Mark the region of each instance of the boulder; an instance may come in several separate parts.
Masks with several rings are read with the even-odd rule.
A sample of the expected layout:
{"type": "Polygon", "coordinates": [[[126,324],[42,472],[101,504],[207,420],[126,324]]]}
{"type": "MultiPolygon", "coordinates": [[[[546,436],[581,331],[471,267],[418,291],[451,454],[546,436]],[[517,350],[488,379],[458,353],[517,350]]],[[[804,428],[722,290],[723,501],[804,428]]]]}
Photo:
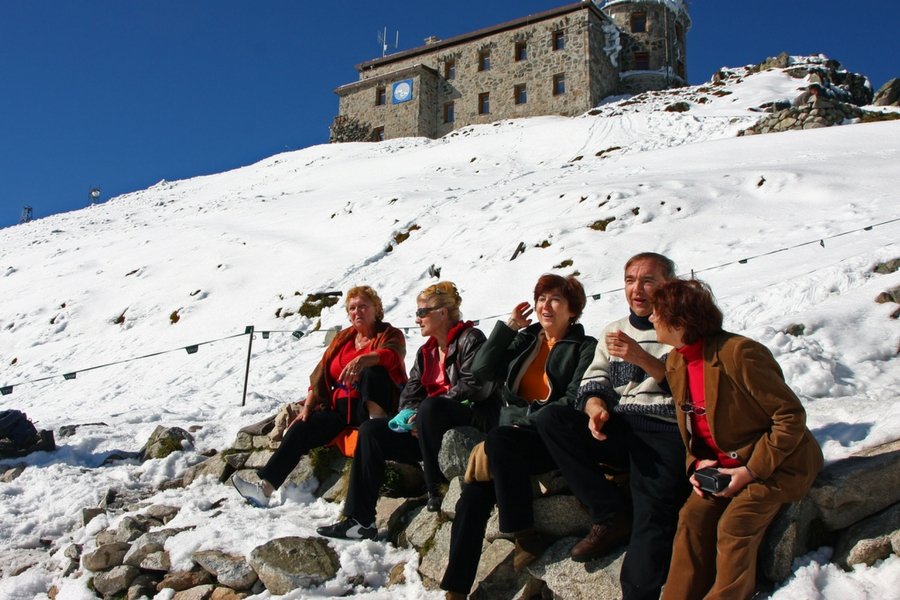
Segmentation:
{"type": "Polygon", "coordinates": [[[585,563],[579,563],[570,559],[568,554],[570,549],[578,540],[574,538],[564,538],[552,546],[537,560],[525,569],[532,576],[543,581],[552,592],[553,598],[561,600],[618,600],[622,594],[619,582],[619,576],[625,551],[621,549],[601,559],[585,563]]]}
{"type": "Polygon", "coordinates": [[[831,530],[843,529],[900,501],[900,439],[854,455],[826,466],[815,481],[809,495],[816,505],[824,525],[831,530]]]}
{"type": "Polygon", "coordinates": [[[211,477],[221,483],[226,481],[236,469],[220,453],[204,461],[192,466],[185,470],[181,477],[183,481],[183,486],[188,486],[194,481],[202,477],[211,477]]]}
{"type": "Polygon", "coordinates": [[[205,584],[175,593],[171,600],[209,600],[215,588],[215,586],[211,584],[205,584]]]}
{"type": "Polygon", "coordinates": [[[456,477],[451,479],[446,493],[443,498],[440,512],[450,519],[455,518],[456,510],[456,505],[461,495],[463,483],[463,477],[456,477]]]}
{"type": "Polygon", "coordinates": [[[900,106],[900,78],[894,78],[887,82],[875,93],[874,97],[873,104],[879,106],[900,106]]]}
{"type": "Polygon", "coordinates": [[[793,560],[811,550],[809,545],[814,536],[813,532],[818,523],[818,510],[813,501],[807,497],[799,502],[789,504],[775,518],[767,530],[759,552],[759,568],[766,578],[774,582],[782,582],[791,575],[793,560]]]}
{"type": "Polygon", "coordinates": [[[283,595],[295,589],[317,586],[333,578],[341,566],[337,553],[321,538],[286,537],[275,539],[255,548],[251,553],[249,563],[269,592],[276,595],[283,595]]]}
{"type": "Polygon", "coordinates": [[[95,575],[93,579],[93,586],[96,591],[105,596],[112,596],[118,594],[127,590],[133,580],[139,575],[140,571],[135,567],[127,565],[118,565],[107,571],[95,575]]]}
{"type": "Polygon", "coordinates": [[[440,526],[433,536],[433,543],[426,553],[422,556],[419,567],[419,572],[423,579],[423,584],[428,588],[433,589],[437,588],[442,577],[449,559],[449,550],[451,531],[451,523],[447,522],[440,526]]]}
{"type": "MultiPolygon", "coordinates": [[[[559,537],[576,535],[580,537],[586,534],[592,524],[590,517],[578,500],[574,496],[566,495],[556,495],[533,499],[533,504],[535,527],[540,531],[552,537],[559,537]]],[[[491,541],[500,538],[509,538],[508,534],[500,533],[498,512],[495,506],[489,520],[486,533],[486,538],[491,541]]]]}
{"type": "Polygon", "coordinates": [[[136,540],[128,551],[123,559],[124,564],[138,567],[145,570],[166,572],[171,568],[171,563],[168,555],[164,549],[163,544],[153,541],[147,541],[140,543],[136,540]]]}
{"type": "Polygon", "coordinates": [[[156,591],[160,592],[168,588],[176,591],[183,591],[201,585],[208,584],[213,582],[211,575],[206,571],[200,568],[195,568],[189,571],[185,571],[171,572],[165,575],[161,581],[156,584],[156,591]]]}
{"type": "Polygon", "coordinates": [[[108,544],[100,545],[97,549],[82,556],[82,565],[87,569],[91,571],[101,571],[122,565],[125,556],[131,546],[128,542],[114,542],[108,544]]]}
{"type": "Polygon", "coordinates": [[[196,563],[215,577],[221,585],[238,590],[248,590],[258,579],[257,575],[247,562],[242,556],[229,555],[218,551],[202,551],[193,553],[191,557],[196,563]]]}
{"type": "Polygon", "coordinates": [[[152,505],[146,509],[145,514],[152,518],[158,520],[164,524],[166,524],[176,516],[180,509],[179,507],[164,505],[152,505]]]}
{"type": "Polygon", "coordinates": [[[421,495],[425,493],[424,473],[419,465],[413,465],[392,461],[387,461],[385,473],[385,478],[382,488],[381,493],[393,497],[409,497],[421,495]]]}
{"type": "Polygon", "coordinates": [[[128,600],[138,600],[141,598],[151,598],[155,596],[156,592],[157,577],[150,574],[141,573],[132,580],[127,589],[125,598],[128,600]]]}
{"type": "Polygon", "coordinates": [[[209,600],[242,600],[247,597],[247,593],[241,593],[226,587],[217,587],[213,592],[209,598],[209,600]]]}
{"type": "Polygon", "coordinates": [[[168,428],[161,426],[157,426],[140,453],[142,460],[164,458],[173,452],[183,450],[186,445],[193,446],[194,440],[192,435],[184,429],[177,427],[172,427],[168,428]]]}
{"type": "Polygon", "coordinates": [[[486,435],[475,427],[466,426],[452,428],[445,433],[442,439],[441,448],[438,455],[438,464],[441,471],[448,480],[463,476],[465,472],[469,455],[473,447],[486,439],[486,435]]]}
{"type": "Polygon", "coordinates": [[[510,598],[522,585],[523,580],[528,576],[524,574],[520,575],[516,574],[512,566],[515,544],[510,540],[499,539],[485,546],[482,552],[478,567],[473,593],[478,596],[486,598],[510,598]]]}
{"type": "Polygon", "coordinates": [[[432,541],[441,523],[437,513],[430,512],[421,507],[412,512],[413,516],[405,530],[403,542],[420,551],[426,548],[432,541]]]}
{"type": "Polygon", "coordinates": [[[877,561],[886,558],[895,551],[892,547],[892,539],[896,539],[900,533],[900,502],[885,510],[859,522],[842,532],[838,539],[832,560],[841,566],[848,569],[857,564],[864,564],[871,566],[877,561]]]}

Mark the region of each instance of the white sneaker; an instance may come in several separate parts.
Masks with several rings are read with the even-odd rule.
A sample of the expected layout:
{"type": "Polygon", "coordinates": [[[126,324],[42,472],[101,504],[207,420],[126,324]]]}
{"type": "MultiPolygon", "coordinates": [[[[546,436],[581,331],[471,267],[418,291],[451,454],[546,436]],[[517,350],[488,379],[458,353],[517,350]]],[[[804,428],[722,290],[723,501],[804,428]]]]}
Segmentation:
{"type": "Polygon", "coordinates": [[[265,493],[260,483],[253,483],[248,481],[236,474],[232,478],[232,483],[240,495],[250,504],[255,507],[262,508],[267,507],[269,503],[269,498],[265,493]]]}

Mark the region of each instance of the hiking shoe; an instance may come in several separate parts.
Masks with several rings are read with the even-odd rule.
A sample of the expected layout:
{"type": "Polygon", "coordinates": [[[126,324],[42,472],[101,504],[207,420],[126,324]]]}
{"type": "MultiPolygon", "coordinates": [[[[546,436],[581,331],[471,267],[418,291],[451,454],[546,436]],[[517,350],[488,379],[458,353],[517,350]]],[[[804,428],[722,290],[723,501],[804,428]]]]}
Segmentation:
{"type": "Polygon", "coordinates": [[[355,540],[366,539],[373,540],[377,535],[377,529],[374,523],[368,526],[362,525],[353,518],[348,517],[340,521],[331,525],[319,527],[316,531],[320,535],[325,537],[355,540]]]}
{"type": "Polygon", "coordinates": [[[574,545],[570,552],[571,559],[577,562],[586,562],[606,555],[614,548],[627,540],[630,534],[630,521],[625,514],[620,514],[615,517],[602,523],[596,523],[592,525],[591,529],[583,539],[574,545]]]}
{"type": "Polygon", "coordinates": [[[253,483],[237,475],[232,476],[232,484],[241,496],[252,506],[260,508],[264,508],[268,506],[269,502],[269,498],[265,493],[260,482],[253,483]]]}
{"type": "Polygon", "coordinates": [[[428,493],[427,499],[426,508],[428,512],[440,512],[442,505],[442,498],[440,494],[434,493],[428,493]]]}
{"type": "Polygon", "coordinates": [[[546,549],[552,544],[553,540],[544,534],[538,531],[532,527],[516,534],[515,535],[515,549],[513,561],[514,572],[519,573],[528,565],[541,556],[546,549]]]}

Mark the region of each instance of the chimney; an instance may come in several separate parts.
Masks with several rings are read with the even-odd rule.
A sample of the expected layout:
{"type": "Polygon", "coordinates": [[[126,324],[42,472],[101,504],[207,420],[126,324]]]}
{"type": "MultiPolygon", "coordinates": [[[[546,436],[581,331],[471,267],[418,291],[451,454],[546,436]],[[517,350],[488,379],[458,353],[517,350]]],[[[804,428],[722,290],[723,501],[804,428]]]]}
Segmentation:
{"type": "Polygon", "coordinates": [[[431,45],[436,43],[440,41],[440,40],[441,39],[436,36],[433,35],[428,37],[424,40],[425,45],[431,45]]]}

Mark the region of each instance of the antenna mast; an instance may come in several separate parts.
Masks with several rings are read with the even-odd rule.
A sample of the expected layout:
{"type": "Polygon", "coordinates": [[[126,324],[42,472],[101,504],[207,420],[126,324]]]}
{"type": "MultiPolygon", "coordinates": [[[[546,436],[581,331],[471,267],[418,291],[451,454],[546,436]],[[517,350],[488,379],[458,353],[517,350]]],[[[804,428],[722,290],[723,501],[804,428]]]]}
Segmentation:
{"type": "MultiPolygon", "coordinates": [[[[378,32],[377,39],[382,50],[382,57],[386,56],[390,48],[390,46],[387,27],[384,27],[383,31],[378,32]]],[[[398,48],[399,44],[399,30],[395,32],[395,41],[393,47],[394,51],[398,48]]]]}

